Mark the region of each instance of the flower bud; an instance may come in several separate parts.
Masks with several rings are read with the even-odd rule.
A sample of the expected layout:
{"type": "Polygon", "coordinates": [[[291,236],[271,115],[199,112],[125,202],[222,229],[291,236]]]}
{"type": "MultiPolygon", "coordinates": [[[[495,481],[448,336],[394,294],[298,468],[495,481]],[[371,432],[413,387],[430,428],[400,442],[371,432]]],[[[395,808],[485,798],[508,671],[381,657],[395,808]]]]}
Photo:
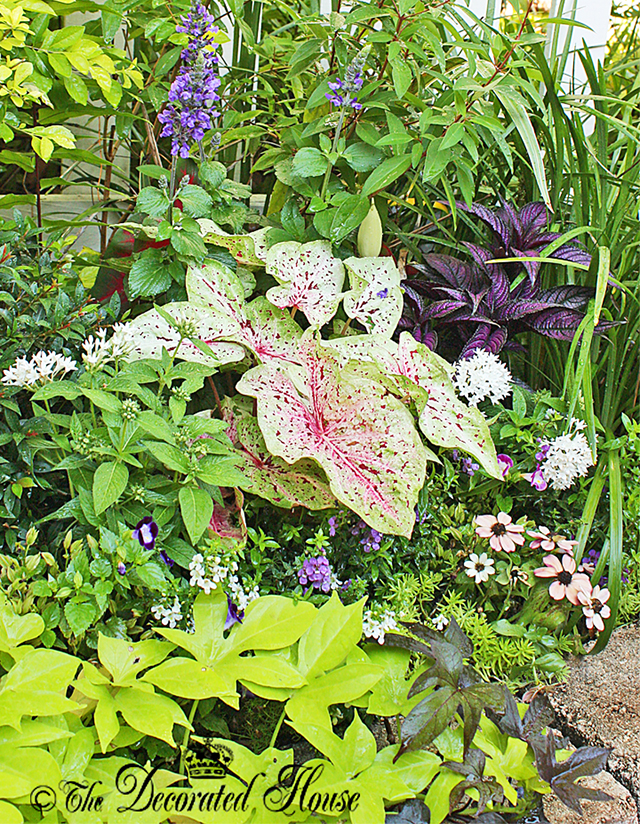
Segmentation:
{"type": "Polygon", "coordinates": [[[36,541],[38,537],[39,532],[32,526],[27,532],[25,538],[25,543],[27,548],[31,547],[36,541]]]}
{"type": "Polygon", "coordinates": [[[361,257],[379,257],[382,245],[382,223],[374,202],[372,199],[370,210],[360,226],[357,238],[357,245],[358,251],[361,257]]]}

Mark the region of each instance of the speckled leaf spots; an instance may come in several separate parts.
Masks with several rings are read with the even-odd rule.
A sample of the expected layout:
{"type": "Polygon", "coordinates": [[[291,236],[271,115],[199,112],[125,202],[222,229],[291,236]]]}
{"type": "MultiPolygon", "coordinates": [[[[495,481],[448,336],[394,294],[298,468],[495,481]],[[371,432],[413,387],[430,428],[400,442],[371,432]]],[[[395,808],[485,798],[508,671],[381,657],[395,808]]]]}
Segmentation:
{"type": "Polygon", "coordinates": [[[205,307],[218,318],[219,338],[241,344],[251,351],[260,361],[279,360],[298,363],[297,342],[303,332],[286,311],[273,306],[264,297],[258,297],[249,304],[245,302],[243,285],[232,271],[221,263],[212,262],[202,267],[189,267],[186,278],[186,286],[191,304],[205,307]]]}
{"type": "Polygon", "coordinates": [[[237,387],[241,393],[258,398],[258,422],[269,450],[291,464],[303,458],[313,458],[323,467],[335,497],[355,512],[372,527],[381,532],[410,536],[415,522],[414,508],[425,477],[426,454],[410,413],[401,402],[375,381],[351,373],[349,380],[342,378],[340,363],[332,352],[318,348],[314,341],[308,340],[299,349],[305,365],[294,380],[290,374],[270,363],[253,369],[244,375],[237,387]]]}
{"type": "Polygon", "coordinates": [[[343,261],[349,275],[351,289],[344,296],[344,308],[347,315],[361,323],[367,331],[391,337],[399,322],[403,309],[403,295],[400,285],[401,276],[392,258],[357,258],[353,257],[343,261]]]}
{"type": "Polygon", "coordinates": [[[501,480],[502,474],[497,462],[496,451],[485,419],[480,411],[463,403],[457,396],[450,377],[452,368],[450,364],[414,339],[410,333],[404,332],[400,337],[398,356],[399,373],[423,391],[413,396],[419,413],[419,426],[429,441],[435,445],[460,449],[474,456],[488,473],[501,480]]]}
{"type": "Polygon", "coordinates": [[[236,261],[244,266],[255,267],[264,265],[267,248],[267,240],[268,228],[260,229],[253,233],[240,235],[231,235],[222,230],[214,221],[204,218],[197,221],[200,227],[200,232],[205,242],[227,248],[236,261]]]}
{"type": "Polygon", "coordinates": [[[290,465],[280,458],[270,454],[268,450],[256,418],[241,418],[236,421],[236,430],[241,446],[234,457],[234,464],[243,474],[246,479],[245,489],[281,507],[303,506],[307,509],[316,510],[327,508],[335,505],[335,499],[329,489],[326,477],[318,465],[313,461],[305,459],[290,465]]]}
{"type": "Polygon", "coordinates": [[[326,241],[316,241],[304,244],[293,242],[279,243],[270,248],[266,256],[266,270],[282,285],[268,289],[267,299],[278,307],[300,309],[313,327],[319,328],[332,318],[336,311],[341,297],[341,292],[344,281],[344,267],[341,261],[332,256],[330,244],[326,241]]]}
{"type": "Polygon", "coordinates": [[[157,309],[153,309],[139,316],[129,323],[128,328],[133,347],[126,357],[130,361],[148,358],[161,358],[163,348],[179,359],[215,366],[242,360],[245,355],[243,348],[235,343],[217,341],[219,326],[218,317],[186,302],[177,302],[163,306],[161,311],[173,320],[175,327],[157,309]],[[206,346],[200,347],[190,339],[205,342],[206,346]]]}

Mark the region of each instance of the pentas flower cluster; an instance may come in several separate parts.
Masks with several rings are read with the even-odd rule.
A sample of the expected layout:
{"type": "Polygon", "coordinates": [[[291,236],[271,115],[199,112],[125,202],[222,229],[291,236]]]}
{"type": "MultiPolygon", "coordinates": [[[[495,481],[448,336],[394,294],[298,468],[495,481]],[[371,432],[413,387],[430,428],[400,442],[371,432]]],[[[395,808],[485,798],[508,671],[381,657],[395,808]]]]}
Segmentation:
{"type": "Polygon", "coordinates": [[[130,352],[133,344],[129,332],[128,324],[115,323],[113,329],[113,335],[108,341],[106,338],[107,330],[103,328],[97,330],[95,336],[91,335],[84,341],[82,347],[83,351],[82,358],[85,368],[90,372],[97,371],[109,363],[122,357],[130,352]]]}
{"type": "Polygon", "coordinates": [[[183,64],[176,78],[171,85],[168,96],[169,104],[157,117],[163,125],[160,137],[172,137],[171,155],[187,158],[193,143],[201,143],[206,130],[211,129],[213,125],[212,120],[220,115],[215,106],[221,98],[217,92],[221,82],[216,71],[217,57],[214,52],[218,45],[213,39],[220,29],[213,24],[214,18],[201,3],[193,5],[189,14],[181,18],[183,25],[176,30],[189,35],[189,43],[182,53],[183,64]]]}
{"type": "Polygon", "coordinates": [[[71,358],[52,352],[39,351],[29,361],[25,358],[18,358],[13,366],[3,371],[2,383],[8,386],[18,386],[24,388],[36,388],[60,375],[64,375],[77,370],[77,362],[71,358]]]}
{"type": "Polygon", "coordinates": [[[588,442],[582,430],[586,426],[585,422],[573,420],[571,428],[575,430],[559,436],[547,443],[543,443],[535,457],[537,462],[536,470],[532,473],[523,476],[539,491],[545,490],[549,485],[556,490],[564,490],[570,488],[578,477],[586,476],[590,467],[594,466],[594,459],[588,442]]]}
{"type": "Polygon", "coordinates": [[[470,357],[460,360],[456,365],[453,377],[453,382],[458,392],[467,402],[471,406],[475,406],[488,397],[494,404],[507,397],[511,392],[512,377],[506,365],[499,360],[498,356],[483,349],[476,349],[470,357]]]}
{"type": "Polygon", "coordinates": [[[365,610],[363,614],[363,633],[367,638],[371,638],[382,645],[385,639],[385,633],[392,631],[397,630],[398,626],[394,610],[387,610],[383,612],[374,610],[365,610]]]}

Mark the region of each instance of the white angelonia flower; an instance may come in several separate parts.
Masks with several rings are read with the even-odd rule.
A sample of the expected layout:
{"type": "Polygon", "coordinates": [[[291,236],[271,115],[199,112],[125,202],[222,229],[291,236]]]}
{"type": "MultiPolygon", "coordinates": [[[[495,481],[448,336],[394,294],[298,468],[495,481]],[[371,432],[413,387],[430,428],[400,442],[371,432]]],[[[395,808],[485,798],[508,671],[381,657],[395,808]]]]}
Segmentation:
{"type": "Polygon", "coordinates": [[[491,575],[495,574],[494,561],[485,553],[478,554],[472,553],[464,563],[466,576],[474,578],[476,585],[487,581],[491,575]]]}
{"type": "Polygon", "coordinates": [[[155,618],[160,621],[164,625],[174,629],[183,618],[181,605],[178,596],[175,596],[174,602],[172,606],[165,606],[161,604],[158,604],[151,607],[151,611],[155,618]]]}
{"type": "Polygon", "coordinates": [[[230,596],[235,603],[239,611],[243,612],[252,601],[260,597],[260,592],[257,584],[251,589],[245,590],[243,585],[237,575],[231,575],[228,580],[228,585],[230,592],[230,596]]]}
{"type": "Polygon", "coordinates": [[[449,623],[449,619],[441,613],[433,619],[433,623],[436,630],[440,631],[444,630],[449,623]]]}
{"type": "Polygon", "coordinates": [[[77,364],[73,359],[53,352],[38,351],[29,361],[25,358],[18,358],[13,366],[3,372],[2,382],[6,385],[12,385],[27,388],[36,386],[52,380],[60,374],[64,375],[77,369],[77,364]]]}
{"type": "MultiPolygon", "coordinates": [[[[541,469],[544,479],[556,490],[569,489],[577,478],[587,475],[589,468],[594,465],[594,457],[588,442],[582,431],[577,431],[560,435],[551,441],[545,458],[541,465],[541,469]]],[[[583,427],[573,427],[579,430],[583,427]]]]}
{"type": "Polygon", "coordinates": [[[110,343],[106,341],[106,329],[102,328],[96,331],[96,338],[92,335],[87,338],[83,343],[82,347],[84,351],[82,358],[87,369],[91,371],[100,367],[112,359],[110,343]]]}
{"type": "Polygon", "coordinates": [[[512,377],[506,365],[494,354],[481,349],[476,349],[471,357],[457,362],[453,378],[453,382],[459,394],[466,399],[469,405],[476,406],[481,401],[488,397],[494,404],[507,397],[511,392],[512,377]]]}
{"type": "Polygon", "coordinates": [[[390,631],[397,630],[398,626],[394,610],[388,610],[375,616],[373,610],[365,610],[363,617],[363,634],[368,638],[372,638],[382,645],[385,639],[385,633],[390,631]]]}

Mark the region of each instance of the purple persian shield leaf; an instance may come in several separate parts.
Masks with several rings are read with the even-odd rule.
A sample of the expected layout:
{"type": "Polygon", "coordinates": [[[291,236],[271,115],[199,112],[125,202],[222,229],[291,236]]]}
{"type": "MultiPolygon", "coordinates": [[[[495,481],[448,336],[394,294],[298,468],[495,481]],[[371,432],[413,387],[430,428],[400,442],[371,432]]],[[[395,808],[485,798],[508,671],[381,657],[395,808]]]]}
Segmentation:
{"type": "Polygon", "coordinates": [[[562,285],[546,290],[540,292],[538,298],[549,306],[555,306],[572,309],[586,309],[590,300],[594,295],[593,290],[586,287],[582,287],[570,285],[562,285]]]}
{"type": "Polygon", "coordinates": [[[563,309],[549,309],[532,317],[527,320],[527,325],[537,332],[546,336],[561,340],[572,340],[583,318],[583,314],[576,311],[563,309]]]}
{"type": "Polygon", "coordinates": [[[469,358],[477,348],[485,349],[490,336],[493,330],[490,324],[482,323],[476,326],[476,328],[472,335],[467,340],[460,356],[462,358],[469,358]]]}
{"type": "Polygon", "coordinates": [[[273,455],[268,450],[256,419],[252,417],[237,419],[236,428],[241,447],[233,457],[234,466],[240,471],[246,480],[243,488],[281,507],[300,506],[310,510],[319,510],[335,506],[336,501],[330,491],[326,477],[318,465],[313,461],[303,459],[292,465],[273,455]]]}
{"type": "Polygon", "coordinates": [[[273,275],[280,285],[269,289],[266,296],[270,302],[281,308],[295,308],[301,311],[313,327],[320,327],[332,318],[336,311],[340,300],[344,279],[344,267],[341,261],[332,256],[330,242],[322,240],[304,244],[293,242],[277,243],[269,249],[266,256],[266,272],[273,275]]]}
{"type": "Polygon", "coordinates": [[[448,300],[433,302],[423,311],[421,318],[425,320],[427,319],[444,318],[465,307],[467,302],[448,300]]]}
{"type": "Polygon", "coordinates": [[[507,340],[507,330],[502,328],[493,330],[488,338],[484,348],[488,351],[494,354],[498,354],[506,344],[507,340]]]}
{"type": "Polygon", "coordinates": [[[492,229],[505,248],[509,245],[510,239],[510,228],[497,213],[486,207],[480,204],[472,204],[469,206],[463,203],[457,203],[457,208],[471,213],[478,217],[492,229]]]}
{"type": "Polygon", "coordinates": [[[257,398],[259,424],[269,451],[291,464],[307,457],[318,462],[327,475],[331,490],[337,499],[355,512],[372,527],[383,533],[411,536],[415,520],[415,507],[418,494],[424,482],[427,455],[414,425],[412,416],[399,400],[388,393],[379,383],[365,377],[345,374],[337,355],[317,347],[315,342],[308,339],[300,346],[300,354],[304,359],[304,367],[293,376],[269,363],[246,372],[236,387],[241,393],[257,398]]]}
{"type": "Polygon", "coordinates": [[[527,238],[531,235],[538,235],[547,226],[548,220],[548,210],[545,204],[541,202],[533,202],[524,206],[518,214],[519,234],[521,238],[527,238]]]}

